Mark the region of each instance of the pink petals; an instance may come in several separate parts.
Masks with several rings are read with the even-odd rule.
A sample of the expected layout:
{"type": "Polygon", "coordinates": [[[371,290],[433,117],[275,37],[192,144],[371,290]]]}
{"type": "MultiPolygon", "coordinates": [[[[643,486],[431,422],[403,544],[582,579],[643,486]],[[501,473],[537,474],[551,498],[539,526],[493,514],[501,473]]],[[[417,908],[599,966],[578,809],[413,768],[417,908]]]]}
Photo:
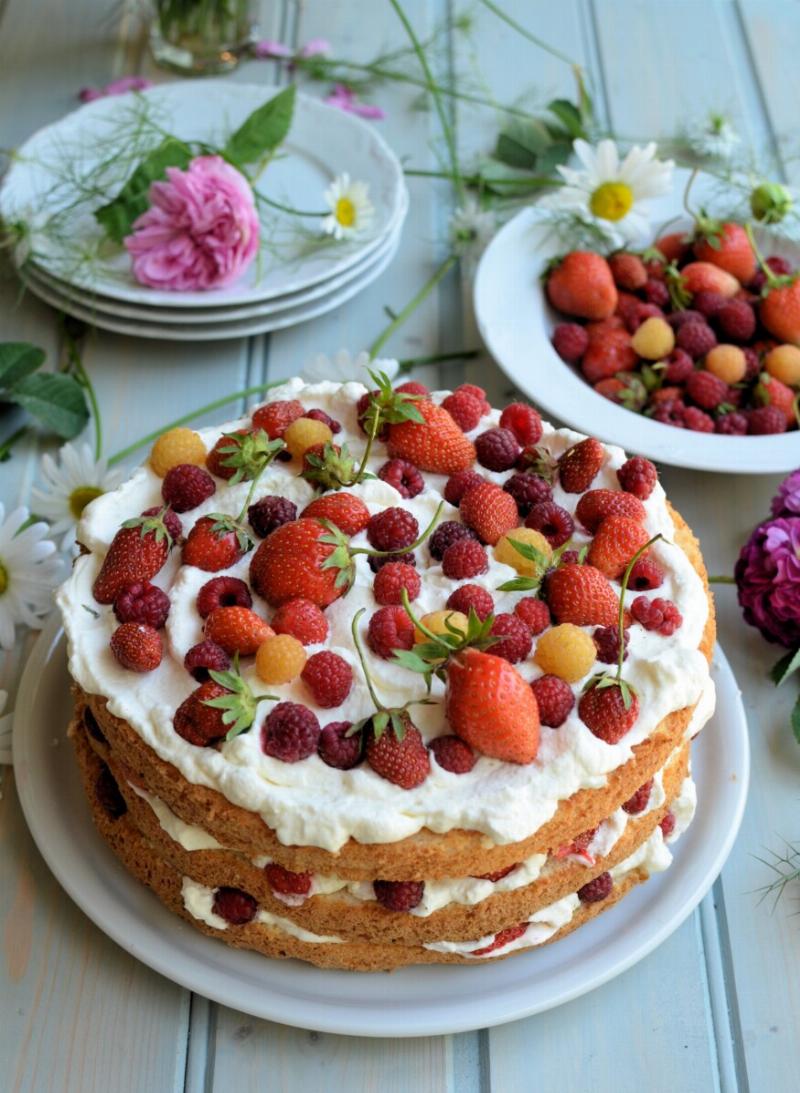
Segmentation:
{"type": "Polygon", "coordinates": [[[79,91],[78,96],[81,102],[88,103],[106,97],[120,95],[135,91],[141,91],[153,86],[152,81],[140,76],[120,77],[101,88],[85,87],[79,91]]]}
{"type": "Polygon", "coordinates": [[[385,118],[385,112],[378,106],[360,102],[352,89],[343,84],[336,84],[332,92],[323,100],[326,104],[336,107],[365,119],[378,120],[385,118]]]}

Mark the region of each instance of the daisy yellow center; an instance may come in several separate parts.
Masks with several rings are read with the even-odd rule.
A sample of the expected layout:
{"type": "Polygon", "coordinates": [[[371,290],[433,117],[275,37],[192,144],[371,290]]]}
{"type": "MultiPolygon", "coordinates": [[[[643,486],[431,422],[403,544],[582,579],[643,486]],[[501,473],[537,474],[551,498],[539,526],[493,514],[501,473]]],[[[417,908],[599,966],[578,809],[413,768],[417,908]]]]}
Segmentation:
{"type": "Polygon", "coordinates": [[[76,520],[80,518],[87,505],[92,501],[103,494],[103,490],[95,486],[90,486],[77,486],[70,494],[68,500],[69,508],[72,515],[76,520]]]}
{"type": "Polygon", "coordinates": [[[1,561],[0,563],[0,597],[7,591],[9,583],[8,571],[1,561]]]}
{"type": "Polygon", "coordinates": [[[336,220],[344,227],[352,227],[356,219],[356,210],[354,204],[350,198],[346,197],[341,197],[336,201],[335,214],[336,220]]]}
{"type": "Polygon", "coordinates": [[[622,182],[605,182],[595,189],[590,198],[590,207],[593,214],[600,218],[612,221],[618,221],[625,217],[632,207],[634,199],[632,190],[628,185],[622,182]]]}

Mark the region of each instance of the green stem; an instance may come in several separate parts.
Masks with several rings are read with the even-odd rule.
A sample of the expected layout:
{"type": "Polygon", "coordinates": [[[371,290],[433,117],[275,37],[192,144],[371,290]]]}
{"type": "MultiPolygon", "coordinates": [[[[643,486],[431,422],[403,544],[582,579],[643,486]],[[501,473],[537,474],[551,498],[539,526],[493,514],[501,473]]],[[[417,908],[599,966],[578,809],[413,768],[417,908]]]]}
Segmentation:
{"type": "Polygon", "coordinates": [[[756,242],[751,223],[747,222],[744,226],[745,232],[752,248],[760,269],[766,277],[768,286],[774,287],[781,283],[779,278],[767,263],[762,254],[756,242]]]}
{"type": "Polygon", "coordinates": [[[707,577],[709,584],[728,584],[732,585],[736,584],[735,578],[727,575],[716,575],[707,577]]]}
{"type": "Polygon", "coordinates": [[[103,443],[102,420],[99,405],[93,384],[83,363],[78,343],[64,324],[63,333],[68,363],[78,381],[85,390],[89,401],[94,425],[95,441],[95,461],[99,461],[102,456],[103,443]]]}
{"type": "Polygon", "coordinates": [[[363,672],[370,696],[377,710],[380,711],[385,708],[376,695],[366,664],[365,659],[358,634],[358,623],[361,617],[365,612],[366,608],[362,608],[354,615],[351,625],[351,631],[356,650],[363,672]]]}
{"type": "Polygon", "coordinates": [[[373,416],[372,424],[370,430],[366,447],[359,468],[353,479],[352,485],[360,482],[366,470],[372,447],[376,436],[382,423],[380,413],[376,410],[373,416]]]}
{"type": "Polygon", "coordinates": [[[240,399],[244,399],[252,395],[263,393],[273,387],[280,385],[283,381],[277,380],[267,383],[253,386],[222,397],[189,412],[141,438],[113,455],[108,460],[109,466],[113,466],[122,461],[142,447],[154,441],[163,433],[169,430],[186,424],[196,418],[240,399]]]}
{"type": "Polygon", "coordinates": [[[475,187],[489,185],[492,189],[498,186],[525,187],[536,189],[546,186],[556,187],[565,185],[564,181],[544,176],[533,176],[518,178],[502,178],[487,180],[478,175],[454,175],[450,172],[420,169],[404,168],[405,175],[409,177],[435,178],[453,181],[460,181],[465,185],[475,187]]]}
{"type": "Polygon", "coordinates": [[[11,451],[16,442],[29,431],[29,425],[22,425],[6,440],[0,446],[0,462],[6,462],[10,457],[11,451]]]}
{"type": "Polygon", "coordinates": [[[621,590],[619,600],[619,615],[618,620],[619,642],[619,649],[616,679],[621,683],[625,654],[624,629],[624,621],[625,609],[624,600],[632,570],[636,563],[649,548],[656,542],[664,538],[660,533],[653,537],[641,547],[636,552],[630,560],[625,570],[621,584],[621,590]]]}
{"type": "Polygon", "coordinates": [[[421,545],[428,537],[435,527],[445,503],[443,499],[439,504],[431,520],[423,532],[411,543],[407,546],[397,550],[387,551],[378,550],[370,547],[350,548],[349,552],[352,557],[359,554],[364,554],[375,557],[393,556],[399,554],[410,553],[421,545]]]}
{"type": "Polygon", "coordinates": [[[692,169],[684,189],[682,201],[683,206],[688,215],[694,220],[696,219],[696,214],[689,205],[689,196],[691,189],[700,169],[696,167],[692,169]]]}
{"type": "Polygon", "coordinates": [[[430,629],[413,613],[408,596],[407,590],[404,586],[401,590],[401,604],[413,625],[433,643],[441,647],[444,651],[445,657],[453,651],[445,643],[441,641],[440,636],[435,633],[430,629]]]}
{"type": "Polygon", "coordinates": [[[426,297],[447,274],[457,261],[457,256],[451,254],[438,268],[405,307],[401,310],[372,344],[368,351],[370,359],[374,359],[379,351],[395,331],[403,324],[426,297]]]}
{"type": "Polygon", "coordinates": [[[398,362],[398,371],[402,374],[410,372],[415,367],[458,360],[474,359],[480,356],[482,351],[476,348],[427,355],[403,359],[398,362]]]}
{"type": "Polygon", "coordinates": [[[308,211],[300,210],[277,201],[268,197],[262,193],[254,190],[256,200],[262,202],[271,207],[295,216],[306,217],[316,217],[321,218],[329,215],[329,210],[321,211],[308,211]]]}
{"type": "Polygon", "coordinates": [[[529,31],[509,15],[497,4],[490,0],[480,0],[480,2],[494,14],[528,40],[553,56],[568,64],[579,72],[581,67],[576,62],[556,48],[545,42],[529,31]]]}

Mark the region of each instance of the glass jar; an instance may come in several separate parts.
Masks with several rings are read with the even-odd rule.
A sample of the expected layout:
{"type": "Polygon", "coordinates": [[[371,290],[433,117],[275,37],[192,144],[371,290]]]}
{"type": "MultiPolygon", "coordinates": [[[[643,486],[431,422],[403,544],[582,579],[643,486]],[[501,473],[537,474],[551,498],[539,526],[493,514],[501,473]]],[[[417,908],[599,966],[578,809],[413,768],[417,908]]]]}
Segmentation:
{"type": "Polygon", "coordinates": [[[254,39],[256,28],[255,8],[257,0],[152,0],[152,13],[150,25],[150,46],[154,59],[159,65],[184,75],[211,75],[230,71],[238,65],[240,59],[254,39]]]}

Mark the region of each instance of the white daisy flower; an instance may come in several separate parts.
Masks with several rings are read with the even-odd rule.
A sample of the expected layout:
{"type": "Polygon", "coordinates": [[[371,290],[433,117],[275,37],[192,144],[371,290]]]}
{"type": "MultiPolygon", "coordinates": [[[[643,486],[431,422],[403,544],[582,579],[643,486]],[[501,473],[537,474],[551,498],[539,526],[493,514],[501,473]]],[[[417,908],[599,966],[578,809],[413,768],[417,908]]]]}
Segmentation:
{"type": "Polygon", "coordinates": [[[38,629],[52,606],[54,589],[63,577],[62,560],[56,556],[56,545],[44,536],[48,533],[48,525],[40,521],[24,527],[29,518],[29,509],[22,507],[13,510],[6,520],[4,506],[0,502],[0,648],[13,649],[15,628],[18,624],[38,629]]]}
{"type": "Polygon", "coordinates": [[[464,254],[474,251],[481,252],[494,234],[496,223],[494,214],[490,211],[482,208],[473,195],[468,195],[463,204],[454,211],[450,219],[449,226],[451,244],[457,253],[464,254]]]}
{"type": "Polygon", "coordinates": [[[366,351],[362,351],[354,356],[349,350],[341,349],[331,357],[324,354],[318,354],[308,362],[302,373],[303,378],[310,383],[314,383],[326,381],[339,382],[357,381],[369,386],[373,385],[367,370],[383,372],[392,380],[397,375],[399,367],[398,361],[393,359],[371,359],[366,351]]]}
{"type": "Polygon", "coordinates": [[[355,180],[351,181],[348,173],[343,173],[335,178],[324,194],[324,200],[332,212],[322,220],[323,231],[338,240],[348,238],[361,233],[371,224],[374,214],[374,208],[369,198],[369,184],[362,181],[355,180]]]}
{"type": "Polygon", "coordinates": [[[723,114],[712,111],[702,120],[691,123],[687,129],[686,138],[690,148],[697,156],[721,160],[729,160],[741,139],[729,120],[723,114]]]}
{"type": "Polygon", "coordinates": [[[59,548],[66,551],[74,544],[76,526],[85,508],[91,501],[116,487],[123,480],[124,472],[117,470],[109,471],[106,459],[95,461],[89,443],[77,444],[66,443],[60,450],[56,460],[48,454],[43,455],[41,466],[45,489],[32,489],[32,503],[35,511],[51,522],[50,533],[55,536],[63,535],[59,548]]]}
{"type": "Polygon", "coordinates": [[[578,138],[572,148],[582,164],[582,169],[558,166],[565,185],[541,201],[539,206],[573,212],[598,228],[615,244],[644,240],[649,231],[649,219],[646,207],[648,200],[670,192],[674,162],[656,159],[657,146],[653,141],[645,147],[633,146],[621,162],[615,142],[606,138],[595,147],[578,138]]]}

